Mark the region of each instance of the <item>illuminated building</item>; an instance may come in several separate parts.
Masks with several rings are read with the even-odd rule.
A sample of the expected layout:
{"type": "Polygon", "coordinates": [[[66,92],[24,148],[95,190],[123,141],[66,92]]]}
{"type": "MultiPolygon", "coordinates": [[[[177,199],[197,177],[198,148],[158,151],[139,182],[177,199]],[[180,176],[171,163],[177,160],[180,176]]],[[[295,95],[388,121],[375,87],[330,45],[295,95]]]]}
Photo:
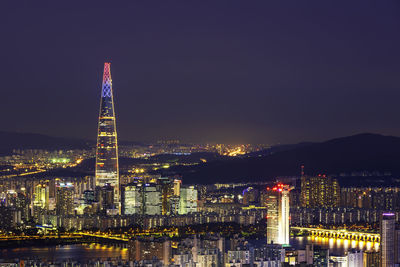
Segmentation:
{"type": "Polygon", "coordinates": [[[350,267],[363,267],[363,252],[358,250],[352,250],[347,253],[347,266],[350,267]]]}
{"type": "Polygon", "coordinates": [[[96,185],[101,187],[107,184],[111,185],[115,190],[114,197],[114,202],[119,210],[120,194],[119,172],[118,161],[118,154],[117,137],[115,117],[114,108],[113,97],[112,82],[110,70],[110,63],[105,63],[103,77],[101,98],[99,118],[96,157],[96,164],[95,173],[96,185]]]}
{"type": "Polygon", "coordinates": [[[43,224],[44,218],[44,216],[49,207],[49,188],[47,185],[43,184],[39,184],[35,186],[34,191],[34,199],[32,207],[32,210],[33,218],[36,223],[43,224]]]}
{"type": "Polygon", "coordinates": [[[329,265],[329,249],[324,249],[318,246],[313,246],[313,266],[328,267],[329,265]]]}
{"type": "Polygon", "coordinates": [[[73,199],[73,185],[70,183],[61,183],[57,185],[56,190],[56,214],[62,216],[70,215],[74,214],[73,199]]]}
{"type": "Polygon", "coordinates": [[[96,200],[95,191],[91,190],[85,190],[83,193],[84,199],[84,203],[89,205],[95,202],[96,202],[96,200]]]}
{"type": "Polygon", "coordinates": [[[142,238],[138,239],[130,240],[128,244],[129,260],[136,261],[151,260],[155,258],[161,261],[165,265],[169,265],[171,257],[172,252],[171,251],[171,241],[164,239],[142,238]]]}
{"type": "Polygon", "coordinates": [[[279,212],[279,222],[278,239],[278,243],[281,244],[289,244],[289,186],[285,185],[280,188],[278,188],[279,193],[280,191],[279,212]]]}
{"type": "Polygon", "coordinates": [[[266,197],[265,202],[267,209],[267,242],[268,244],[273,243],[278,243],[278,228],[279,226],[278,221],[279,199],[279,198],[278,194],[276,190],[268,190],[266,197]]]}
{"type": "Polygon", "coordinates": [[[257,202],[259,198],[258,190],[252,187],[249,187],[245,189],[242,194],[243,196],[243,203],[244,205],[248,205],[253,204],[257,202]]]}
{"type": "Polygon", "coordinates": [[[34,199],[34,206],[36,206],[44,209],[48,209],[49,201],[49,187],[46,185],[42,184],[38,184],[35,188],[34,199]]]}
{"type": "Polygon", "coordinates": [[[145,215],[161,215],[162,209],[162,203],[161,194],[159,190],[157,188],[155,184],[145,184],[143,188],[144,212],[145,215]]]}
{"type": "Polygon", "coordinates": [[[182,181],[179,179],[174,179],[173,186],[173,192],[175,196],[179,196],[180,194],[180,189],[182,181]]]}
{"type": "Polygon", "coordinates": [[[169,209],[169,214],[174,215],[180,214],[179,213],[180,197],[178,196],[172,196],[169,200],[169,204],[168,211],[169,209]]]}
{"type": "Polygon", "coordinates": [[[380,252],[372,251],[364,251],[363,254],[363,267],[379,267],[380,265],[380,252]]]}
{"type": "Polygon", "coordinates": [[[181,187],[180,190],[180,199],[179,210],[179,214],[185,214],[197,212],[197,199],[198,201],[197,194],[197,188],[196,190],[194,186],[191,186],[187,187],[181,187]]]}
{"type": "Polygon", "coordinates": [[[395,237],[395,213],[384,213],[381,215],[380,230],[380,261],[381,259],[380,267],[393,267],[395,263],[395,250],[396,246],[395,237]]]}
{"type": "Polygon", "coordinates": [[[113,210],[115,210],[115,205],[114,201],[115,199],[114,194],[115,194],[113,186],[107,184],[102,187],[98,188],[99,192],[99,200],[103,214],[113,213],[113,210]]]}
{"type": "Polygon", "coordinates": [[[123,214],[128,215],[138,214],[142,214],[143,210],[143,201],[142,186],[140,185],[129,185],[124,188],[123,193],[123,199],[122,204],[123,210],[123,214]]]}
{"type": "Polygon", "coordinates": [[[301,203],[303,207],[317,208],[324,207],[335,207],[339,206],[340,202],[340,190],[339,185],[337,180],[330,177],[326,177],[325,175],[318,175],[320,176],[313,177],[303,176],[301,179],[301,203]]]}
{"type": "Polygon", "coordinates": [[[157,181],[161,188],[162,204],[162,215],[165,215],[170,214],[169,207],[169,200],[174,194],[174,185],[173,180],[167,177],[160,177],[162,178],[158,178],[157,181]]]}
{"type": "Polygon", "coordinates": [[[289,244],[289,192],[290,190],[288,185],[279,184],[271,189],[268,188],[266,196],[265,202],[267,209],[267,243],[285,244],[289,244]]]}

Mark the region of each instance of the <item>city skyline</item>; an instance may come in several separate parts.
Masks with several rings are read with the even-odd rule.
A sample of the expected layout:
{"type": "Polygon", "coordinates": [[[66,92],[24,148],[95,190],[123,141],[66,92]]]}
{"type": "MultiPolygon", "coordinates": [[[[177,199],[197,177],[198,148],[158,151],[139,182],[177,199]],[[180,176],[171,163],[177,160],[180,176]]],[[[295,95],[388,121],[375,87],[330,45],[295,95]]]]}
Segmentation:
{"type": "MultiPolygon", "coordinates": [[[[149,141],[164,139],[178,139],[189,142],[292,143],[303,141],[317,141],[364,132],[372,132],[400,136],[398,115],[400,111],[395,101],[399,96],[399,38],[396,33],[399,25],[396,15],[397,5],[393,0],[379,6],[364,1],[361,10],[356,2],[331,4],[315,1],[311,3],[295,3],[292,10],[279,3],[256,2],[241,6],[239,2],[231,1],[229,7],[221,3],[205,4],[182,4],[178,7],[164,3],[156,6],[146,3],[132,2],[118,7],[120,13],[108,12],[109,5],[100,1],[94,6],[86,7],[93,12],[82,13],[77,9],[55,3],[47,5],[28,3],[21,5],[10,2],[5,4],[10,11],[1,19],[8,28],[1,28],[5,52],[1,72],[8,74],[3,84],[7,88],[0,112],[10,114],[5,119],[3,130],[11,131],[45,133],[49,135],[93,139],[97,104],[98,74],[104,61],[111,61],[118,76],[115,95],[118,118],[118,129],[122,140],[149,141]],[[75,17],[78,23],[67,23],[69,17],[75,17]],[[68,107],[69,103],[74,103],[74,110],[68,107]]],[[[84,9],[88,3],[81,3],[84,9]]]]}
{"type": "Polygon", "coordinates": [[[400,106],[397,102],[400,97],[400,5],[398,1],[266,1],[262,0],[198,1],[66,1],[7,1],[2,6],[6,13],[0,17],[1,48],[4,53],[0,67],[4,92],[0,102],[0,113],[4,115],[0,132],[0,266],[43,266],[110,267],[114,266],[195,267],[392,267],[400,265],[400,106]]]}

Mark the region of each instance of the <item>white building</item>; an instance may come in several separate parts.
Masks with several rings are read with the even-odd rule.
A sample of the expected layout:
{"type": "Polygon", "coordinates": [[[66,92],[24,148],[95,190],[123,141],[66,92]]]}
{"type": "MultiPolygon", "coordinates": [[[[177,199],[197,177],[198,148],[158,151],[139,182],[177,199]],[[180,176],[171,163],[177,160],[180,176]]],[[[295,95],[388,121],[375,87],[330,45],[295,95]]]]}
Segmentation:
{"type": "Polygon", "coordinates": [[[179,210],[179,214],[185,214],[197,212],[198,193],[194,186],[191,186],[187,187],[181,187],[180,190],[180,199],[179,210]]]}
{"type": "Polygon", "coordinates": [[[283,185],[282,188],[278,189],[280,193],[279,212],[279,218],[278,243],[281,244],[289,244],[289,233],[290,235],[289,228],[289,186],[283,185]]]}
{"type": "Polygon", "coordinates": [[[127,215],[140,214],[142,213],[143,201],[143,197],[142,193],[141,186],[131,185],[133,186],[126,186],[124,192],[123,204],[124,210],[124,214],[127,215]]]}
{"type": "Polygon", "coordinates": [[[161,215],[162,211],[162,203],[161,194],[159,190],[157,189],[156,185],[146,184],[143,189],[144,197],[143,196],[144,202],[144,214],[147,215],[161,215]]]}
{"type": "Polygon", "coordinates": [[[266,200],[267,212],[267,242],[270,243],[272,242],[276,244],[289,244],[289,223],[290,225],[289,216],[289,191],[290,189],[288,185],[279,184],[268,191],[266,200]]]}
{"type": "Polygon", "coordinates": [[[347,255],[347,266],[345,267],[362,267],[364,266],[363,261],[363,252],[361,251],[349,251],[347,255]]]}

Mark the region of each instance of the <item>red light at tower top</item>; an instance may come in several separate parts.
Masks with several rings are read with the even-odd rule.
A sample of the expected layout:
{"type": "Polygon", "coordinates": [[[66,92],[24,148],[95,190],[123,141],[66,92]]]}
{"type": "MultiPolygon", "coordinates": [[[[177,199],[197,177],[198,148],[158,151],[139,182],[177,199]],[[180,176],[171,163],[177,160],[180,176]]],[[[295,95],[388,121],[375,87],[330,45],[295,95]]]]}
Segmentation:
{"type": "Polygon", "coordinates": [[[273,187],[272,188],[268,187],[266,188],[269,192],[270,190],[278,192],[283,192],[284,190],[284,189],[288,191],[290,191],[292,188],[288,185],[280,183],[277,184],[273,187]]]}

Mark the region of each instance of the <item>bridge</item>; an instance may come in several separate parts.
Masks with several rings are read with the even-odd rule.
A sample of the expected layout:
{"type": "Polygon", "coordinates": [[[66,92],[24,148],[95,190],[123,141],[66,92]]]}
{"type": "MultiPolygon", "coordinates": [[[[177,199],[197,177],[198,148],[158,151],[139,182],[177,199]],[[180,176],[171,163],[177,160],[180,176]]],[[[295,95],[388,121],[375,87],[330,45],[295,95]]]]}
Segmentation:
{"type": "Polygon", "coordinates": [[[311,236],[320,237],[333,238],[353,240],[361,241],[380,242],[380,235],[381,234],[364,232],[350,231],[343,229],[338,229],[338,230],[318,228],[300,227],[291,227],[291,230],[304,232],[308,232],[311,236]]]}

